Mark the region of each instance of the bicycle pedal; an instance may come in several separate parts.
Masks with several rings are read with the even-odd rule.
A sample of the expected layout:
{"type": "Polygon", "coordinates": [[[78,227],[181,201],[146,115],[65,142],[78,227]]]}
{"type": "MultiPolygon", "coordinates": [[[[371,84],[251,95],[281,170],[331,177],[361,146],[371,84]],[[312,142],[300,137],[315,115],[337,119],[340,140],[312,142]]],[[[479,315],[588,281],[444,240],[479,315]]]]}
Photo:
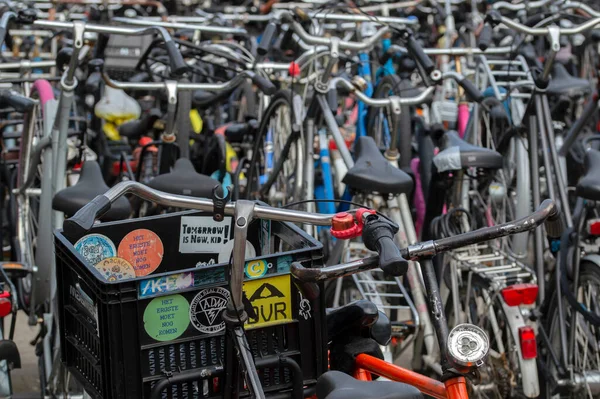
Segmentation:
{"type": "Polygon", "coordinates": [[[33,268],[29,265],[19,262],[0,262],[0,267],[2,268],[9,278],[13,279],[18,279],[26,277],[29,274],[33,272],[33,268]]]}

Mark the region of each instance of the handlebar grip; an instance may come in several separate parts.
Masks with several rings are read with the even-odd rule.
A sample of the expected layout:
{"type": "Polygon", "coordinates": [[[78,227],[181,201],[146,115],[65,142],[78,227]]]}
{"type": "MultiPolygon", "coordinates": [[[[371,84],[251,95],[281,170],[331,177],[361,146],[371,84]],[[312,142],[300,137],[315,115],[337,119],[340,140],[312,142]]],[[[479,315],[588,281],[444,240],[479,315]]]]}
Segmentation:
{"type": "Polygon", "coordinates": [[[63,222],[63,229],[66,235],[70,237],[78,237],[83,235],[89,231],[93,226],[96,219],[110,210],[111,206],[110,200],[104,195],[97,195],[94,199],[77,211],[74,215],[63,222]]]}
{"type": "Polygon", "coordinates": [[[396,226],[395,230],[389,222],[381,219],[376,215],[368,215],[364,224],[362,236],[364,244],[369,250],[376,251],[379,255],[379,266],[386,274],[394,276],[403,276],[406,272],[408,268],[408,262],[401,254],[399,249],[393,240],[394,235],[398,230],[396,226]]]}
{"type": "Polygon", "coordinates": [[[0,91],[0,107],[4,108],[9,107],[14,108],[18,112],[22,112],[20,113],[31,111],[36,103],[35,101],[27,97],[21,95],[13,91],[8,90],[0,91]]]}
{"type": "Polygon", "coordinates": [[[294,35],[294,30],[288,26],[284,31],[279,44],[280,49],[285,50],[293,50],[295,42],[294,43],[293,33],[294,35]]]}
{"type": "Polygon", "coordinates": [[[479,103],[483,101],[484,97],[480,90],[479,91],[472,82],[466,78],[462,78],[464,79],[458,81],[458,83],[464,90],[468,98],[472,101],[479,103]]]}
{"type": "Polygon", "coordinates": [[[413,34],[409,34],[406,39],[406,43],[407,47],[411,54],[415,59],[423,68],[428,74],[432,72],[435,68],[434,64],[430,57],[425,53],[422,47],[413,34]]]}
{"type": "Polygon", "coordinates": [[[271,47],[272,42],[277,30],[277,25],[273,22],[269,22],[266,27],[261,37],[260,43],[257,48],[257,54],[260,56],[266,56],[269,51],[271,47]]]}
{"type": "Polygon", "coordinates": [[[560,213],[557,209],[554,213],[548,216],[544,223],[546,229],[546,233],[548,237],[555,239],[561,238],[564,231],[564,227],[560,213]]]}
{"type": "Polygon", "coordinates": [[[270,80],[260,75],[256,74],[252,77],[252,79],[253,83],[264,93],[268,95],[274,95],[277,90],[277,88],[274,83],[270,81],[270,80]]]}
{"type": "Polygon", "coordinates": [[[478,40],[478,46],[481,51],[485,51],[489,47],[492,42],[492,33],[493,35],[492,27],[487,23],[485,23],[479,35],[478,40]]]}
{"type": "Polygon", "coordinates": [[[165,42],[165,46],[170,60],[170,64],[172,72],[176,75],[181,75],[188,71],[188,67],[174,41],[170,40],[165,42]]]}

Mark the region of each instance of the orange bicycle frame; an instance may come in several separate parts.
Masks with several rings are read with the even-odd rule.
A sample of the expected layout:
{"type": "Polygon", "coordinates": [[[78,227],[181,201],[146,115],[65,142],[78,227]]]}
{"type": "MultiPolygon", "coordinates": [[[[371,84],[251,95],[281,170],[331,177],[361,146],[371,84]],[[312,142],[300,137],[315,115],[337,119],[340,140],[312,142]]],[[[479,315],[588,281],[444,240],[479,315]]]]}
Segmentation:
{"type": "Polygon", "coordinates": [[[381,376],[393,381],[406,383],[418,389],[423,393],[438,399],[468,399],[466,380],[464,377],[457,377],[448,379],[443,383],[415,372],[411,371],[377,358],[364,354],[359,354],[355,360],[356,368],[354,377],[358,379],[367,381],[371,380],[370,373],[381,376]]]}

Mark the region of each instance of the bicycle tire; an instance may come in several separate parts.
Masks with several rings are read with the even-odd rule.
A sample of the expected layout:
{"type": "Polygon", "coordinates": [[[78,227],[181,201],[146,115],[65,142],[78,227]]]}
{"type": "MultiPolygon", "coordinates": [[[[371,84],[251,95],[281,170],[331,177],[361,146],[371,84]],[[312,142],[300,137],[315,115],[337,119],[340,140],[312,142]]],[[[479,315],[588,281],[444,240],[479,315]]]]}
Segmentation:
{"type": "MultiPolygon", "coordinates": [[[[398,136],[397,146],[400,156],[399,164],[400,168],[406,171],[410,171],[410,163],[412,159],[412,125],[411,110],[409,106],[402,106],[398,129],[396,133],[398,136]]],[[[402,97],[403,93],[409,83],[402,81],[397,75],[385,75],[378,83],[373,94],[373,98],[388,98],[390,94],[402,97]]],[[[374,138],[380,150],[384,151],[388,145],[381,142],[381,137],[377,133],[376,125],[382,112],[386,109],[382,108],[369,107],[367,115],[367,134],[374,138]]]]}
{"type": "MultiPolygon", "coordinates": [[[[300,146],[296,151],[302,151],[301,142],[299,139],[299,132],[293,131],[293,121],[290,120],[290,131],[284,145],[279,154],[277,159],[273,159],[272,163],[273,167],[272,172],[265,176],[266,182],[261,185],[259,181],[260,172],[259,171],[261,167],[265,168],[265,155],[264,153],[265,141],[271,127],[271,118],[277,117],[277,113],[280,107],[288,107],[290,111],[290,118],[293,118],[293,105],[292,94],[288,91],[277,91],[273,96],[260,122],[256,136],[247,176],[246,198],[266,200],[269,203],[269,192],[282,172],[283,165],[286,161],[293,145],[300,146]]],[[[282,200],[281,204],[292,201],[300,194],[295,192],[295,188],[290,194],[288,187],[285,187],[288,195],[282,200]]],[[[273,134],[281,135],[283,131],[279,130],[273,134]]],[[[282,177],[289,179],[290,175],[282,177]]],[[[275,147],[274,141],[272,146],[275,147]]]]}

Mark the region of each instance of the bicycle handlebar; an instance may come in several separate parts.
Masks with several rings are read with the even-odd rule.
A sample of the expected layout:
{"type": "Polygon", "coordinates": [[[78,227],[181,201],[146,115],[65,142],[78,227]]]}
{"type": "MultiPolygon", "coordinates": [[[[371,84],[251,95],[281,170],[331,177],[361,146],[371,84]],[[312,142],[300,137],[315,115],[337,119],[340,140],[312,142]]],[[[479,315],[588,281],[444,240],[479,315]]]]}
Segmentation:
{"type": "Polygon", "coordinates": [[[506,9],[512,11],[530,10],[540,8],[552,2],[554,0],[549,0],[529,1],[525,0],[524,2],[516,4],[511,3],[504,1],[502,1],[492,4],[492,8],[495,10],[506,9]]]}
{"type": "Polygon", "coordinates": [[[226,92],[232,90],[242,84],[246,78],[250,78],[259,89],[267,94],[273,94],[276,90],[276,86],[269,80],[251,71],[242,71],[231,80],[223,83],[186,83],[173,81],[155,82],[120,82],[112,80],[105,72],[102,72],[102,76],[105,83],[109,86],[113,88],[125,90],[168,90],[170,84],[174,85],[177,90],[189,91],[196,90],[202,90],[214,92],[226,92]]]}
{"type": "MultiPolygon", "coordinates": [[[[137,36],[156,32],[162,37],[169,56],[171,69],[175,75],[181,75],[187,71],[188,67],[174,41],[166,29],[160,26],[154,26],[138,29],[114,26],[105,26],[78,22],[83,25],[83,30],[89,32],[108,34],[120,34],[137,36]]],[[[76,25],[72,22],[65,22],[41,20],[37,20],[33,22],[35,26],[51,29],[68,29],[73,30],[76,25]]]]}
{"type": "MultiPolygon", "coordinates": [[[[559,211],[554,201],[547,199],[540,204],[537,210],[529,216],[510,222],[495,226],[483,228],[473,231],[437,240],[432,240],[412,245],[406,248],[401,249],[400,252],[403,258],[417,261],[422,258],[430,258],[440,253],[475,244],[531,230],[544,223],[549,237],[559,237],[562,233],[563,227],[559,211]]],[[[291,266],[291,274],[302,283],[309,284],[327,281],[369,270],[378,267],[378,257],[370,257],[348,263],[320,268],[304,268],[300,263],[294,262],[291,266]]]]}
{"type": "Polygon", "coordinates": [[[555,26],[542,28],[535,28],[524,25],[509,18],[504,17],[494,10],[489,12],[486,16],[486,21],[494,25],[502,24],[518,32],[534,36],[540,36],[549,35],[552,29],[557,30],[562,35],[569,36],[576,35],[591,29],[600,24],[600,17],[594,18],[583,23],[569,28],[560,28],[555,26]]]}
{"type": "MultiPolygon", "coordinates": [[[[65,234],[71,237],[80,237],[93,227],[95,220],[110,210],[112,203],[118,198],[126,194],[133,194],[143,199],[160,205],[214,212],[214,205],[212,200],[208,199],[190,197],[162,192],[148,187],[140,183],[131,181],[125,181],[114,186],[104,194],[96,197],[63,223],[63,227],[65,234]]],[[[359,224],[363,225],[363,239],[367,248],[378,252],[377,262],[384,271],[396,276],[401,276],[406,272],[408,265],[393,241],[393,236],[397,232],[398,227],[380,219],[377,215],[366,212],[359,215],[359,224]]],[[[331,226],[336,215],[328,214],[320,214],[277,208],[255,204],[253,204],[253,217],[284,222],[293,222],[324,226],[331,226]]],[[[224,215],[235,215],[236,209],[236,203],[227,203],[224,208],[224,215]]]]}
{"type": "MultiPolygon", "coordinates": [[[[350,91],[357,96],[359,100],[370,106],[377,107],[384,107],[389,105],[393,102],[389,97],[385,98],[372,98],[363,93],[358,86],[342,77],[337,77],[330,80],[330,88],[343,88],[350,91]]],[[[419,105],[425,103],[434,91],[435,87],[432,86],[425,89],[420,95],[413,97],[395,97],[399,105],[419,105]]]]}
{"type": "Polygon", "coordinates": [[[1,18],[0,19],[0,46],[4,43],[6,35],[8,28],[8,23],[12,20],[17,18],[17,14],[11,11],[6,11],[8,12],[3,13],[1,18]]]}

